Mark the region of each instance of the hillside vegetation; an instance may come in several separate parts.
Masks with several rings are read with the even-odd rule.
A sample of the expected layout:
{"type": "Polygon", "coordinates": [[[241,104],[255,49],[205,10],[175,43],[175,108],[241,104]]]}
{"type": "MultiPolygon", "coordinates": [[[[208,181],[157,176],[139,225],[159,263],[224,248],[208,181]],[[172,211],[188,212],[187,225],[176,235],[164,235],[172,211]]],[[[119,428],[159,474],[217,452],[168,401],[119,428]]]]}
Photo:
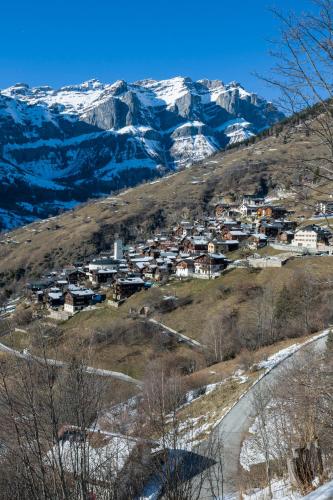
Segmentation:
{"type": "MultiPolygon", "coordinates": [[[[218,154],[203,162],[168,177],[123,192],[118,195],[85,204],[62,215],[28,225],[11,232],[2,234],[0,242],[0,286],[10,287],[17,281],[33,276],[38,276],[45,270],[64,265],[74,261],[83,259],[102,250],[110,249],[115,233],[119,234],[128,242],[153,233],[180,220],[184,216],[196,217],[212,209],[225,193],[235,198],[245,193],[266,192],[281,188],[289,190],[300,181],[300,158],[309,158],[319,156],[321,148],[316,137],[309,137],[300,126],[288,122],[284,125],[278,125],[251,143],[218,154]]],[[[311,206],[313,192],[301,192],[302,202],[291,199],[285,203],[298,213],[310,215],[312,208],[307,211],[306,205],[311,206]]]]}

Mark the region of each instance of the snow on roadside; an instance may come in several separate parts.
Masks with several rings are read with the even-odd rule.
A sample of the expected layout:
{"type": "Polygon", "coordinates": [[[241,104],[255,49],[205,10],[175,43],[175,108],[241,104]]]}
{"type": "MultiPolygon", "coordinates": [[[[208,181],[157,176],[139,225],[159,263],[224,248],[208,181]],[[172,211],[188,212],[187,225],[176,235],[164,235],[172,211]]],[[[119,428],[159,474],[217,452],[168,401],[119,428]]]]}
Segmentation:
{"type": "Polygon", "coordinates": [[[243,500],[267,500],[273,498],[273,500],[298,500],[304,498],[297,492],[293,492],[291,488],[290,484],[287,480],[281,479],[274,479],[271,485],[273,497],[270,496],[268,487],[261,489],[257,489],[253,490],[247,494],[243,494],[243,500]]]}
{"type": "Polygon", "coordinates": [[[265,369],[268,371],[275,367],[281,362],[289,357],[296,352],[301,348],[315,341],[328,335],[329,331],[328,329],[302,343],[296,343],[286,348],[281,350],[269,357],[265,360],[257,364],[258,369],[265,369]]]}
{"type": "Polygon", "coordinates": [[[265,452],[266,447],[269,446],[269,457],[272,461],[277,460],[287,452],[288,448],[284,432],[290,426],[288,422],[280,413],[275,400],[265,407],[264,412],[265,430],[263,434],[261,431],[261,419],[257,416],[255,420],[249,429],[249,436],[245,438],[242,444],[239,460],[242,468],[250,472],[252,466],[255,465],[265,463],[266,459],[265,452]],[[265,440],[268,443],[265,445],[265,440]]]}

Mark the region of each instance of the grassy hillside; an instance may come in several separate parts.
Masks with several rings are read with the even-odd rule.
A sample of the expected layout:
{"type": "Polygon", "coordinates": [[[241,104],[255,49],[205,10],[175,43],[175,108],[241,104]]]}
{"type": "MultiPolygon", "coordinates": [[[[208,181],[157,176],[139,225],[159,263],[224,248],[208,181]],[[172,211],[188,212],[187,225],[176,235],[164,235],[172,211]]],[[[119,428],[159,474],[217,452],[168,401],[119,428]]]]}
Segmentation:
{"type": "Polygon", "coordinates": [[[231,359],[243,352],[253,363],[255,350],[282,340],[305,335],[325,327],[332,317],[331,311],[333,272],[331,257],[307,257],[289,260],[282,268],[257,270],[241,268],[228,270],[217,280],[198,280],[172,281],[162,287],[154,288],[133,295],[118,310],[105,304],[94,310],[83,311],[57,326],[57,330],[36,329],[34,323],[27,327],[28,333],[15,331],[2,337],[3,342],[17,349],[29,348],[34,353],[42,354],[45,338],[48,357],[71,360],[73,352],[89,360],[89,365],[123,372],[135,378],[143,379],[149,370],[152,363],[164,362],[185,374],[217,361],[214,351],[214,345],[222,340],[218,353],[219,359],[231,359]],[[137,314],[143,306],[148,306],[152,317],[181,333],[200,342],[203,348],[192,347],[165,332],[137,314]],[[160,308],[164,295],[171,295],[179,298],[169,310],[160,308]],[[274,336],[271,336],[270,322],[274,318],[274,336]],[[305,313],[310,316],[309,324],[304,323],[305,313]],[[280,318],[279,311],[282,307],[284,316],[280,318]],[[262,327],[262,338],[257,334],[262,327]]]}
{"type": "MultiPolygon", "coordinates": [[[[193,217],[213,208],[223,194],[229,194],[233,196],[281,187],[289,189],[298,176],[300,164],[298,158],[315,156],[320,149],[315,138],[307,137],[300,128],[294,127],[290,132],[288,124],[281,130],[270,136],[264,136],[254,144],[248,144],[216,155],[197,165],[166,178],[128,190],[116,196],[88,203],[55,218],[35,223],[1,235],[0,254],[0,286],[7,286],[23,278],[39,275],[43,270],[57,267],[88,256],[98,251],[110,248],[115,233],[121,234],[127,241],[151,233],[160,228],[175,223],[187,209],[193,217]]],[[[290,199],[289,206],[297,211],[310,215],[305,206],[290,199]]],[[[310,200],[313,193],[309,193],[310,200]]]]}

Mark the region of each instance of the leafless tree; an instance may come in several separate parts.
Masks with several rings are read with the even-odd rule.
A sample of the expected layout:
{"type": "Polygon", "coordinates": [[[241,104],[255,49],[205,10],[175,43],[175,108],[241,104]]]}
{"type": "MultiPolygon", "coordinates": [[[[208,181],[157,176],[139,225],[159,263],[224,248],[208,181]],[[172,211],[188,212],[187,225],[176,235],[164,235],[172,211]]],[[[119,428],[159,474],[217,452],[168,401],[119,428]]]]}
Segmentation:
{"type": "Polygon", "coordinates": [[[264,457],[263,464],[265,466],[266,484],[271,493],[270,485],[274,476],[282,477],[288,475],[288,466],[295,453],[304,453],[305,460],[297,463],[305,470],[298,470],[299,478],[297,486],[304,493],[309,492],[314,475],[323,481],[322,459],[327,471],[331,470],[332,464],[332,412],[333,382],[332,371],[327,356],[320,351],[309,349],[299,354],[295,360],[288,362],[287,366],[279,374],[274,384],[270,383],[260,390],[255,391],[254,400],[254,407],[256,419],[255,449],[264,457]]]}
{"type": "Polygon", "coordinates": [[[182,378],[175,373],[169,371],[166,366],[156,363],[153,370],[148,373],[145,380],[143,400],[143,410],[145,414],[147,426],[146,431],[158,437],[161,444],[162,468],[160,463],[152,469],[152,473],[160,484],[163,497],[169,500],[191,500],[199,499],[204,491],[209,492],[213,498],[223,498],[223,486],[224,482],[223,475],[224,465],[223,444],[220,438],[214,434],[210,436],[205,444],[191,449],[196,436],[195,426],[194,424],[196,419],[189,416],[185,423],[180,417],[180,410],[186,402],[186,387],[182,378]]]}
{"type": "Polygon", "coordinates": [[[69,500],[76,499],[89,500],[97,489],[102,500],[120,498],[117,480],[116,456],[120,453],[116,439],[114,447],[99,447],[92,443],[91,435],[94,435],[96,418],[103,405],[103,396],[106,389],[104,380],[87,375],[84,362],[74,360],[68,368],[58,368],[48,363],[45,356],[44,362],[39,363],[35,360],[25,360],[11,359],[3,361],[0,366],[0,416],[1,420],[0,433],[2,474],[0,482],[3,499],[69,500]]]}
{"type": "Polygon", "coordinates": [[[278,40],[273,42],[272,55],[276,62],[272,70],[271,76],[263,78],[268,82],[279,89],[281,95],[280,104],[289,115],[297,114],[293,121],[293,125],[297,124],[305,130],[307,136],[311,136],[316,143],[316,148],[305,156],[300,156],[293,166],[299,180],[294,179],[297,193],[301,196],[305,188],[317,195],[327,195],[331,194],[327,189],[327,183],[333,181],[333,130],[332,126],[333,108],[333,90],[332,83],[333,61],[333,0],[313,0],[311,11],[298,16],[294,13],[284,13],[278,10],[272,11],[280,24],[280,35],[278,40]]]}

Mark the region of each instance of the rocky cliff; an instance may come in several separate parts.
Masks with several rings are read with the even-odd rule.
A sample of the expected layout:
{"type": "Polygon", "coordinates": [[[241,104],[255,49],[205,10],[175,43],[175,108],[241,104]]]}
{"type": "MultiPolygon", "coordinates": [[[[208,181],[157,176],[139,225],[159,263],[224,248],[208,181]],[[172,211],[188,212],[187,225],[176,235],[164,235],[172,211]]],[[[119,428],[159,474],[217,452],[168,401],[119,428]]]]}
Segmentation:
{"type": "Polygon", "coordinates": [[[181,168],[201,160],[232,143],[241,141],[280,120],[283,116],[272,104],[247,91],[236,81],[227,85],[218,80],[204,80],[194,81],[189,78],[178,77],[164,81],[146,80],[129,84],[124,81],[106,84],[93,80],[78,85],[68,86],[55,90],[47,86],[32,88],[23,83],[0,91],[0,229],[10,228],[69,208],[89,198],[98,197],[123,187],[132,186],[142,181],[162,175],[168,171],[181,168]]]}

